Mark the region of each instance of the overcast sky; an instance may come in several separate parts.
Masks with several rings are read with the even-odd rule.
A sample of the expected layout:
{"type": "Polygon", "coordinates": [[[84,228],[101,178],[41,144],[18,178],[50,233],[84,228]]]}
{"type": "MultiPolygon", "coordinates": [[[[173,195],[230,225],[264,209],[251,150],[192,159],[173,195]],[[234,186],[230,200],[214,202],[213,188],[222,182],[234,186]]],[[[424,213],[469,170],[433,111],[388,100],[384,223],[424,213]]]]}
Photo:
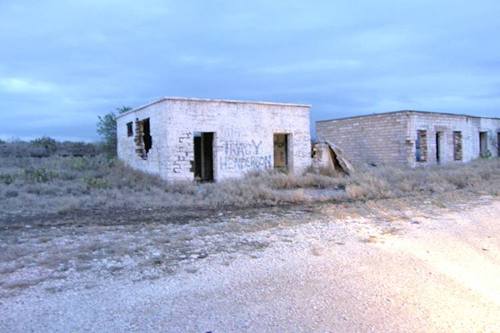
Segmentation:
{"type": "Polygon", "coordinates": [[[95,125],[98,116],[123,105],[135,107],[163,96],[204,97],[306,103],[312,105],[312,121],[368,113],[408,109],[500,116],[500,1],[423,0],[407,1],[366,0],[336,1],[259,1],[188,1],[26,0],[0,0],[0,111],[2,118],[0,138],[30,138],[46,135],[61,139],[96,140],[95,125]]]}

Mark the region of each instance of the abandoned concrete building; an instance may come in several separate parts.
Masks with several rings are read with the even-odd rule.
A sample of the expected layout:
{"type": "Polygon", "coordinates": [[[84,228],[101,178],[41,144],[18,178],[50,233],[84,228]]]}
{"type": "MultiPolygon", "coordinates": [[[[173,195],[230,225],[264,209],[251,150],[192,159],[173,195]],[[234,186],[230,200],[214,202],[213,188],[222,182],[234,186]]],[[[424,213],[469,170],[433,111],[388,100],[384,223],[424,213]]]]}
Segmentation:
{"type": "Polygon", "coordinates": [[[480,157],[500,157],[500,118],[490,118],[434,112],[410,111],[397,111],[392,112],[321,121],[316,122],[318,139],[332,142],[342,149],[346,157],[355,164],[407,166],[413,167],[424,165],[467,162],[480,157]]]}
{"type": "Polygon", "coordinates": [[[311,165],[311,149],[309,115],[311,106],[294,104],[187,98],[164,98],[117,116],[117,147],[118,157],[131,167],[151,174],[155,174],[166,180],[190,180],[215,181],[223,179],[240,177],[250,171],[276,168],[297,174],[301,173],[311,165]]]}

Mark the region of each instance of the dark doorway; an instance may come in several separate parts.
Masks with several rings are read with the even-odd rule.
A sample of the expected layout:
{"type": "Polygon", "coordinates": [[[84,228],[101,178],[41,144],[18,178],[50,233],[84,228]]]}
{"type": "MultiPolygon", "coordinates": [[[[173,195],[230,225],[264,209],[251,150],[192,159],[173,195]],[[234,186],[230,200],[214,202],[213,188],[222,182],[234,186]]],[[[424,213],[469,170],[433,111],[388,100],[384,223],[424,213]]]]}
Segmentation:
{"type": "Polygon", "coordinates": [[[480,157],[487,157],[487,150],[488,152],[487,145],[487,132],[481,132],[479,133],[480,151],[480,157]]]}
{"type": "Polygon", "coordinates": [[[194,132],[194,175],[195,179],[202,181],[214,181],[213,162],[213,148],[214,132],[194,132]]]}
{"type": "Polygon", "coordinates": [[[497,156],[500,157],[500,132],[498,132],[497,135],[497,156]]]}
{"type": "Polygon", "coordinates": [[[143,129],[142,127],[143,133],[143,137],[144,149],[146,153],[147,154],[152,147],[152,137],[150,133],[150,120],[151,119],[147,118],[143,120],[142,119],[142,123],[143,129]]]}
{"type": "Polygon", "coordinates": [[[279,170],[288,171],[288,148],[289,134],[274,134],[274,168],[279,170]]]}
{"type": "Polygon", "coordinates": [[[443,141],[443,132],[436,132],[436,139],[435,137],[436,145],[436,161],[437,163],[441,163],[442,159],[442,154],[443,154],[442,150],[443,144],[442,139],[443,141]]]}

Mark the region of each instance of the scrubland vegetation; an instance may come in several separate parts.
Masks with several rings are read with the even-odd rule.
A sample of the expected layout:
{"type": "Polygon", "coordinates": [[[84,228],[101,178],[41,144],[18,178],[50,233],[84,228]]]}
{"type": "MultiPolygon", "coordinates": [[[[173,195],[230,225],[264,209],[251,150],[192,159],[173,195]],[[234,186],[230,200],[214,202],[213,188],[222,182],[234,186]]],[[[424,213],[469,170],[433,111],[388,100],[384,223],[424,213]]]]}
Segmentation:
{"type": "Polygon", "coordinates": [[[463,165],[403,170],[390,167],[359,168],[353,176],[333,173],[317,173],[310,171],[300,177],[273,171],[247,174],[243,179],[201,184],[189,182],[167,183],[156,177],[132,170],[117,160],[108,156],[91,144],[77,143],[58,143],[46,137],[30,142],[0,143],[0,218],[27,216],[50,213],[62,213],[74,210],[123,208],[130,209],[178,208],[214,209],[226,207],[253,207],[324,200],[344,201],[391,198],[415,195],[427,195],[462,190],[498,196],[500,192],[500,159],[480,160],[463,165]],[[331,194],[326,196],[318,196],[322,191],[331,194]]]}
{"type": "MultiPolygon", "coordinates": [[[[134,171],[109,156],[108,150],[93,145],[80,143],[59,143],[45,137],[32,142],[0,143],[0,298],[11,296],[35,286],[43,286],[49,292],[91,286],[96,277],[124,276],[137,280],[157,278],[172,273],[201,259],[223,253],[253,253],[267,247],[283,228],[313,221],[320,224],[343,218],[345,214],[372,216],[376,220],[412,219],[404,213],[441,202],[443,197],[471,198],[484,194],[498,196],[500,192],[500,159],[479,160],[465,165],[403,170],[385,167],[360,168],[351,176],[329,172],[310,172],[298,177],[273,171],[248,174],[242,179],[200,184],[191,182],[167,183],[156,177],[134,171]],[[273,229],[266,237],[259,236],[258,231],[273,229]],[[328,201],[320,206],[317,201],[328,201]]],[[[284,228],[280,240],[290,241],[284,228]]]]}

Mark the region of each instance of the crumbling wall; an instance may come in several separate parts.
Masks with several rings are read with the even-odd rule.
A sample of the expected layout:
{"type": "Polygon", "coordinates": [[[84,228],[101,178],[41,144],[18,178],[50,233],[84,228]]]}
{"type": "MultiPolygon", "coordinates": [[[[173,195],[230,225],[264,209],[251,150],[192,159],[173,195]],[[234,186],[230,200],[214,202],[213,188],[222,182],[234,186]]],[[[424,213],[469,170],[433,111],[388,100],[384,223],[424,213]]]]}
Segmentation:
{"type": "Polygon", "coordinates": [[[313,152],[312,156],[313,160],[313,169],[317,172],[327,171],[328,173],[335,172],[347,174],[351,174],[354,172],[354,168],[350,161],[346,157],[342,150],[338,147],[330,142],[318,142],[313,145],[313,152]]]}
{"type": "Polygon", "coordinates": [[[135,150],[137,155],[143,159],[146,159],[147,157],[144,144],[143,135],[144,135],[143,130],[142,121],[140,121],[137,117],[134,123],[134,134],[133,132],[135,146],[135,150]]]}
{"type": "Polygon", "coordinates": [[[134,168],[145,172],[162,176],[166,175],[167,171],[164,157],[167,153],[167,143],[164,139],[167,135],[167,126],[165,126],[165,116],[163,108],[156,105],[151,105],[150,107],[141,109],[137,111],[133,110],[120,115],[117,119],[117,154],[119,159],[134,168]],[[146,153],[142,120],[149,119],[150,133],[152,140],[151,148],[146,153]],[[127,123],[133,122],[133,132],[131,137],[127,132],[127,123]]]}
{"type": "Polygon", "coordinates": [[[338,146],[344,153],[347,159],[356,164],[361,164],[382,165],[386,164],[403,166],[407,164],[407,144],[404,139],[406,135],[407,127],[407,120],[403,114],[382,114],[366,117],[355,117],[335,120],[319,121],[315,124],[319,141],[328,141],[338,146]]]}
{"type": "Polygon", "coordinates": [[[374,165],[385,164],[416,167],[436,164],[457,163],[467,162],[480,157],[479,132],[486,132],[488,136],[487,148],[493,158],[498,156],[498,149],[496,145],[500,128],[500,119],[494,118],[484,118],[460,115],[413,111],[402,111],[390,113],[327,121],[321,121],[317,123],[318,136],[320,140],[328,139],[341,148],[349,159],[356,163],[365,163],[374,165]],[[438,153],[437,141],[440,148],[438,153]]]}

